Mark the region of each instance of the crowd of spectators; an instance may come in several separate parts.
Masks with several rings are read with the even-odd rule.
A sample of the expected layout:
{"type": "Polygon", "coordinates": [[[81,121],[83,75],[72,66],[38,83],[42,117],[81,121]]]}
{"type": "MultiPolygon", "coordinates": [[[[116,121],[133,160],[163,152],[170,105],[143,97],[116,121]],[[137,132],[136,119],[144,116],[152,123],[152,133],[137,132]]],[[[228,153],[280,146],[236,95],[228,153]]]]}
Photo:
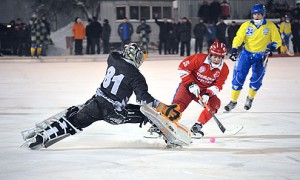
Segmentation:
{"type": "MultiPolygon", "coordinates": [[[[223,20],[230,19],[230,7],[229,0],[214,0],[210,3],[204,0],[200,6],[198,12],[198,22],[192,26],[191,19],[184,17],[178,20],[173,18],[171,22],[165,17],[161,20],[158,19],[158,14],[154,14],[155,22],[159,29],[158,53],[166,55],[169,54],[178,54],[181,56],[189,56],[191,53],[191,41],[193,36],[195,39],[194,53],[203,53],[203,47],[209,47],[216,39],[225,44],[230,52],[231,44],[240,25],[233,20],[226,24],[223,20]]],[[[9,23],[9,30],[7,34],[10,39],[9,45],[11,48],[11,54],[21,56],[31,56],[40,55],[47,56],[47,46],[51,43],[50,34],[51,30],[50,25],[45,15],[39,17],[38,13],[34,11],[28,24],[24,23],[20,18],[9,23]]],[[[74,40],[75,51],[74,55],[91,54],[101,54],[101,40],[104,55],[110,53],[110,39],[111,29],[108,19],[104,19],[103,24],[95,17],[88,19],[88,24],[85,26],[80,18],[76,17],[75,21],[72,28],[72,36],[74,40]],[[86,48],[83,53],[83,42],[86,38],[86,48]]],[[[299,54],[300,46],[300,1],[297,0],[296,7],[291,8],[286,1],[280,3],[270,0],[265,4],[267,11],[266,18],[281,18],[281,22],[277,24],[285,44],[286,43],[288,47],[290,38],[293,44],[294,52],[299,54]]],[[[118,26],[117,31],[122,47],[126,44],[131,42],[134,32],[138,34],[140,44],[143,48],[146,54],[148,54],[148,47],[150,42],[149,35],[152,31],[151,26],[147,24],[146,19],[142,18],[139,24],[135,30],[127,17],[124,17],[122,22],[118,26]]]]}
{"type": "Polygon", "coordinates": [[[33,11],[30,20],[27,24],[23,22],[21,18],[18,18],[5,25],[3,24],[1,25],[0,38],[1,38],[0,45],[1,50],[5,49],[7,54],[19,56],[46,56],[47,52],[48,46],[51,42],[50,37],[50,31],[51,33],[50,24],[44,14],[40,18],[37,11],[33,11]]]}

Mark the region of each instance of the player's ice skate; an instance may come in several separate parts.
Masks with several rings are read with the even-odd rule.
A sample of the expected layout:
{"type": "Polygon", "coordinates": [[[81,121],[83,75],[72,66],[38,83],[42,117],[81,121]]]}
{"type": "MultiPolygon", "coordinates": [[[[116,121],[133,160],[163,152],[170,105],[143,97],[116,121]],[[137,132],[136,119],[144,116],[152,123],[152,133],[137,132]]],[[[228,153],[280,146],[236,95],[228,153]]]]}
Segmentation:
{"type": "Polygon", "coordinates": [[[237,103],[237,102],[230,101],[229,104],[224,107],[224,109],[228,112],[229,112],[236,107],[237,103]]]}
{"type": "Polygon", "coordinates": [[[252,106],[253,99],[251,99],[247,96],[246,102],[244,108],[245,110],[249,110],[252,106]]]}
{"type": "Polygon", "coordinates": [[[191,137],[197,139],[199,139],[203,137],[204,135],[203,131],[201,131],[203,126],[203,125],[199,123],[196,123],[192,126],[191,131],[191,137]]]}
{"type": "Polygon", "coordinates": [[[162,117],[159,112],[148,106],[142,106],[141,108],[141,112],[146,116],[147,116],[152,123],[155,124],[162,134],[164,139],[165,140],[167,144],[167,148],[171,148],[179,146],[186,146],[190,144],[191,142],[191,135],[190,130],[186,127],[178,123],[174,123],[162,117]]]}

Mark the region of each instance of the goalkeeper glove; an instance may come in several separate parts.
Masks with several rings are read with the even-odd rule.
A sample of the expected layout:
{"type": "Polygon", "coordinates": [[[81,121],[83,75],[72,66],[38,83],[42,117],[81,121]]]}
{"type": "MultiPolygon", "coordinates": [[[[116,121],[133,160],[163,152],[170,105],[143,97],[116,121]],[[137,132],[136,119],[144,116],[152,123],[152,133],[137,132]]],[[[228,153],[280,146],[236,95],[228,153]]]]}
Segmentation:
{"type": "Polygon", "coordinates": [[[176,122],[179,120],[180,120],[181,116],[181,112],[178,110],[180,109],[179,105],[175,104],[169,105],[163,104],[165,103],[160,102],[156,108],[156,110],[162,114],[162,116],[169,120],[169,121],[176,122]]]}

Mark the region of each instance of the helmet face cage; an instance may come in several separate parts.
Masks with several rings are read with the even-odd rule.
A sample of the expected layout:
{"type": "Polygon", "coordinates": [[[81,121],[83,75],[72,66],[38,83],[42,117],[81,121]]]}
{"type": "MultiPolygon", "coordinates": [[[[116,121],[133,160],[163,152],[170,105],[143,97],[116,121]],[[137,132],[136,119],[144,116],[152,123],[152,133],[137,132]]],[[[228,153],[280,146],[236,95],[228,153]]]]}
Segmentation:
{"type": "Polygon", "coordinates": [[[126,44],[124,47],[123,54],[122,52],[123,57],[127,59],[132,60],[137,68],[138,68],[142,65],[143,61],[143,58],[144,54],[141,48],[135,43],[129,43],[131,44],[126,44]]]}
{"type": "Polygon", "coordinates": [[[264,17],[266,13],[266,10],[264,5],[260,4],[255,4],[251,10],[251,14],[262,14],[263,16],[264,17]]]}

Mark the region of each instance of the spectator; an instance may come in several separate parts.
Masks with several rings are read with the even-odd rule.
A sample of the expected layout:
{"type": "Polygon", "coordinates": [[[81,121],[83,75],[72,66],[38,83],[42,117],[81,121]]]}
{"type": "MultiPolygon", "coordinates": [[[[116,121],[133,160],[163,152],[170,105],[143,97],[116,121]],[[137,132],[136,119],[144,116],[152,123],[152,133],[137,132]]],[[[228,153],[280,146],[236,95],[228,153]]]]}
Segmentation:
{"type": "Polygon", "coordinates": [[[140,43],[140,48],[141,46],[143,50],[147,57],[148,53],[149,36],[149,35],[151,32],[151,28],[147,23],[146,25],[146,21],[143,17],[141,20],[141,24],[137,27],[136,32],[138,35],[139,33],[140,43]]]}
{"type": "Polygon", "coordinates": [[[207,45],[208,49],[207,52],[209,52],[209,47],[212,45],[216,38],[216,26],[213,24],[208,24],[206,37],[207,41],[207,45]]]}
{"type": "Polygon", "coordinates": [[[178,54],[178,27],[179,27],[178,24],[177,24],[175,19],[172,19],[172,21],[170,25],[169,36],[169,46],[168,44],[169,50],[169,54],[178,54]]]}
{"type": "Polygon", "coordinates": [[[43,43],[42,54],[42,56],[46,56],[46,52],[48,48],[48,45],[50,45],[50,37],[51,29],[50,24],[47,19],[45,15],[44,14],[41,18],[42,21],[45,25],[46,31],[45,35],[45,39],[43,43]]]}
{"type": "Polygon", "coordinates": [[[31,46],[30,50],[31,54],[32,57],[37,56],[37,58],[41,55],[44,42],[46,40],[47,36],[46,37],[47,31],[46,26],[41,19],[38,18],[38,14],[37,11],[33,11],[32,16],[32,17],[29,22],[30,31],[31,39],[31,46]]]}
{"type": "Polygon", "coordinates": [[[293,47],[294,53],[300,53],[300,23],[298,19],[295,19],[292,23],[292,33],[293,39],[292,37],[293,47]]]}
{"type": "Polygon", "coordinates": [[[236,23],[235,21],[232,21],[230,25],[228,26],[226,30],[227,31],[226,35],[227,33],[227,44],[228,52],[231,52],[232,43],[235,36],[236,36],[236,32],[238,31],[239,27],[236,23]]]}
{"type": "Polygon", "coordinates": [[[195,54],[200,53],[202,53],[203,43],[204,37],[207,32],[207,30],[206,26],[203,21],[204,20],[200,18],[199,21],[199,23],[194,27],[193,31],[195,38],[195,54]]]}
{"type": "Polygon", "coordinates": [[[155,17],[155,22],[159,27],[160,31],[159,29],[159,53],[161,56],[162,47],[164,50],[164,51],[165,56],[168,52],[169,47],[168,46],[169,37],[170,25],[167,21],[167,18],[165,17],[163,18],[163,22],[161,22],[157,20],[158,14],[155,14],[154,19],[155,17]]]}
{"type": "Polygon", "coordinates": [[[198,11],[198,17],[202,19],[203,19],[204,23],[208,23],[209,17],[209,13],[210,15],[209,10],[210,12],[210,7],[207,0],[204,0],[202,5],[200,7],[198,11]]]}
{"type": "Polygon", "coordinates": [[[210,4],[209,9],[209,16],[211,20],[209,21],[214,24],[216,24],[217,23],[219,18],[221,14],[221,6],[218,0],[215,0],[210,4]]]}
{"type": "Polygon", "coordinates": [[[11,50],[11,54],[13,55],[17,55],[18,45],[18,41],[16,28],[16,24],[15,20],[11,20],[9,24],[10,26],[8,30],[8,34],[7,34],[9,38],[10,39],[9,44],[11,50]]]}
{"type": "Polygon", "coordinates": [[[226,45],[227,45],[226,40],[226,32],[227,26],[222,18],[221,18],[219,22],[216,27],[216,37],[220,42],[225,44],[226,45]]]}
{"type": "Polygon", "coordinates": [[[28,29],[25,23],[24,24],[20,18],[18,18],[16,24],[15,28],[16,28],[17,35],[18,49],[18,56],[27,55],[29,54],[27,52],[28,48],[28,38],[29,34],[28,29]]]}
{"type": "Polygon", "coordinates": [[[105,54],[109,54],[110,52],[110,43],[109,43],[111,31],[111,27],[110,27],[108,19],[104,19],[103,28],[102,36],[103,46],[103,53],[105,54]]]}
{"type": "Polygon", "coordinates": [[[296,6],[293,10],[292,8],[292,13],[291,11],[293,18],[294,19],[300,20],[300,1],[299,0],[296,2],[296,6]]]}
{"type": "Polygon", "coordinates": [[[191,24],[189,20],[185,17],[183,17],[182,20],[182,22],[179,27],[178,31],[180,38],[181,45],[180,48],[180,56],[184,56],[184,51],[186,47],[186,55],[189,56],[190,56],[190,49],[191,33],[191,24]]]}
{"type": "Polygon", "coordinates": [[[81,19],[78,17],[76,17],[75,20],[75,22],[72,29],[72,33],[75,41],[75,55],[82,55],[83,45],[83,40],[85,37],[85,28],[83,24],[82,23],[81,19]]]}
{"type": "Polygon", "coordinates": [[[102,32],[102,27],[100,23],[98,22],[97,17],[93,17],[93,22],[91,22],[91,29],[90,27],[91,33],[91,54],[95,54],[95,47],[97,50],[97,54],[100,54],[100,39],[102,32]]]}
{"type": "Polygon", "coordinates": [[[229,0],[223,0],[221,4],[221,18],[223,18],[225,20],[229,18],[230,16],[230,7],[229,0]]]}
{"type": "Polygon", "coordinates": [[[87,41],[86,50],[86,54],[91,54],[91,48],[92,50],[91,43],[92,45],[91,34],[92,33],[91,30],[92,32],[91,27],[92,19],[88,18],[88,23],[85,29],[86,31],[86,37],[87,41]]]}
{"type": "Polygon", "coordinates": [[[131,41],[131,37],[133,33],[133,27],[131,23],[129,23],[127,17],[124,17],[123,21],[120,25],[119,23],[118,30],[118,34],[121,40],[122,44],[121,43],[121,48],[122,48],[126,45],[124,44],[129,44],[131,41]]]}

